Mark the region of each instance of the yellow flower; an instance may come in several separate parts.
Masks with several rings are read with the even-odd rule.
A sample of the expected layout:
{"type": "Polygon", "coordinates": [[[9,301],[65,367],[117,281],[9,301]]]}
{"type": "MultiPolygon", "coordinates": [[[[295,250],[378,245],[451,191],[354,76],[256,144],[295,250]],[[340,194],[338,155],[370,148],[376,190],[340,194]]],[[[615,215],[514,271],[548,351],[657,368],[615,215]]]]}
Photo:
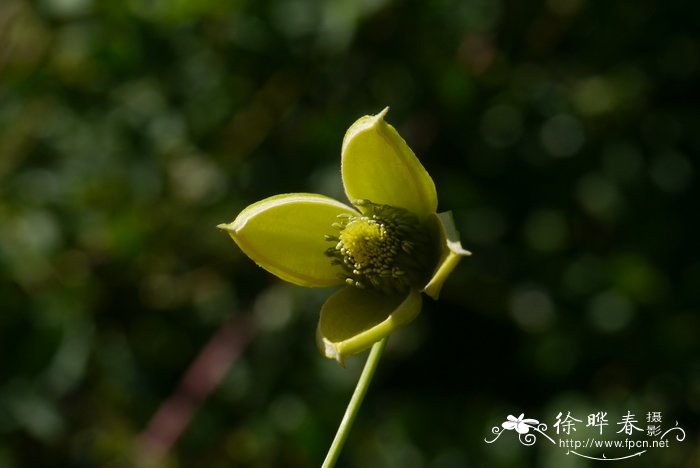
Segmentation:
{"type": "Polygon", "coordinates": [[[317,342],[322,354],[341,363],[345,357],[362,351],[415,318],[421,309],[422,291],[436,300],[444,282],[462,257],[470,253],[461,247],[450,212],[437,214],[437,197],[434,182],[413,152],[393,127],[384,121],[388,108],[376,115],[362,117],[351,126],[344,137],[341,154],[341,172],[345,192],[352,206],[319,194],[297,193],[277,195],[255,203],[244,209],[232,223],[218,226],[227,231],[244,253],[269,272],[288,282],[307,287],[326,287],[346,284],[344,288],[331,295],[322,307],[317,332],[317,342]]]}

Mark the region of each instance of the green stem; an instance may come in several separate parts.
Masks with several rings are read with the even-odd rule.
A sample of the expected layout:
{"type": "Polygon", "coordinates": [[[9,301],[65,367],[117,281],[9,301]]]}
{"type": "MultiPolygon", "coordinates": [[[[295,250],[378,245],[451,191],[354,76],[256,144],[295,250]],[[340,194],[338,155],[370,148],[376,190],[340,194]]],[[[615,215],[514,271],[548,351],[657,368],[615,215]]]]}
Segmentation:
{"type": "Polygon", "coordinates": [[[373,345],[357,384],[334,439],[324,461],[322,468],[333,468],[341,452],[368,388],[378,364],[387,341],[387,336],[373,345]]]}

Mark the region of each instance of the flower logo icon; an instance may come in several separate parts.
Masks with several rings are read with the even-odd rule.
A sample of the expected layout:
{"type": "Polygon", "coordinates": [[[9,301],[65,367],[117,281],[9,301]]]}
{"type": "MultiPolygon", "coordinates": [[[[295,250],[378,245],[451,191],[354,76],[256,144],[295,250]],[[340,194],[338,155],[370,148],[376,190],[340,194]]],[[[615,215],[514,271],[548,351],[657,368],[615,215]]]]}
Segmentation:
{"type": "Polygon", "coordinates": [[[517,418],[512,415],[507,415],[507,421],[502,423],[502,427],[507,430],[515,430],[520,434],[527,434],[532,426],[534,429],[539,423],[539,421],[535,419],[524,419],[524,413],[521,413],[517,418]]]}

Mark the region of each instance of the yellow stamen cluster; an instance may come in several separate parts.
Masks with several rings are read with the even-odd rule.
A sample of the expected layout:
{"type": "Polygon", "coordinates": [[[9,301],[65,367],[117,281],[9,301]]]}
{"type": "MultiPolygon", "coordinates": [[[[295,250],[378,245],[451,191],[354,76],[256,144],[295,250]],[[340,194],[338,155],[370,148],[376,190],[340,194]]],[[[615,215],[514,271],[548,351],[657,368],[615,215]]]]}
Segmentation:
{"type": "Polygon", "coordinates": [[[357,273],[391,275],[388,266],[392,264],[399,242],[395,237],[389,234],[385,225],[375,220],[360,217],[350,222],[341,233],[337,247],[357,273]]]}
{"type": "Polygon", "coordinates": [[[402,292],[424,280],[427,269],[431,266],[425,260],[430,253],[428,238],[417,218],[406,210],[385,205],[379,205],[366,201],[355,202],[363,209],[363,216],[341,215],[333,227],[341,232],[336,236],[326,236],[327,240],[335,242],[335,246],[328,249],[327,255],[335,259],[332,261],[342,267],[342,276],[348,284],[361,288],[369,287],[390,294],[402,292]]]}

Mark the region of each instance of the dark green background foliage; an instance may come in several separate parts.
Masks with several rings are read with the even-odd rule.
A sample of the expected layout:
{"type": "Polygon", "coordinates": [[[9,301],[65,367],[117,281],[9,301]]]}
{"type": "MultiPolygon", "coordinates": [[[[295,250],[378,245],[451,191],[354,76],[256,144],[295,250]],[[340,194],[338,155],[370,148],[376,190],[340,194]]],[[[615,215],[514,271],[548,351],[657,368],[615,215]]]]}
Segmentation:
{"type": "Polygon", "coordinates": [[[387,119],[402,133],[437,182],[440,210],[453,210],[465,247],[473,251],[449,280],[438,303],[427,300],[420,318],[392,339],[342,457],[342,467],[582,467],[599,465],[548,447],[546,440],[525,448],[509,432],[491,446],[483,441],[510,414],[537,418],[551,426],[560,410],[581,418],[600,409],[609,413],[611,439],[622,412],[663,411],[665,427],[677,422],[688,431],[686,441],[642,455],[634,466],[695,467],[699,465],[700,371],[700,223],[698,218],[700,123],[696,94],[700,67],[700,13],[693,2],[558,0],[313,1],[83,0],[1,1],[0,6],[0,467],[134,467],[137,438],[199,352],[227,319],[250,317],[252,340],[161,463],[168,467],[314,467],[323,458],[364,359],[355,357],[345,370],[318,355],[313,339],[319,307],[329,292],[287,286],[251,263],[215,225],[230,221],[246,205],[272,194],[294,191],[317,192],[342,198],[338,158],[344,130],[358,117],[392,106],[387,119]]]}

